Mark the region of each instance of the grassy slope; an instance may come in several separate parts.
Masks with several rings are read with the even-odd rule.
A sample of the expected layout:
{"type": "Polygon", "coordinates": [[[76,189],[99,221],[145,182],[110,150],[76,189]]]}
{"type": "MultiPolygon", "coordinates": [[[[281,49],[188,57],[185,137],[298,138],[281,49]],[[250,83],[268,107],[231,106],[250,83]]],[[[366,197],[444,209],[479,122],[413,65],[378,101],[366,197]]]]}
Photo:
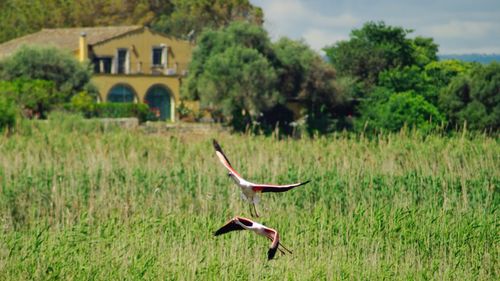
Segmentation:
{"type": "Polygon", "coordinates": [[[70,132],[60,129],[26,129],[24,134],[0,138],[0,280],[40,279],[99,280],[161,279],[166,280],[252,280],[392,279],[499,280],[500,227],[500,147],[498,140],[481,136],[470,138],[433,136],[425,138],[410,134],[399,134],[372,140],[342,136],[292,141],[261,137],[218,135],[146,135],[139,132],[102,132],[78,125],[78,131],[70,132]],[[248,232],[234,233],[215,238],[211,233],[234,215],[249,216],[248,208],[216,159],[210,143],[211,136],[217,138],[237,169],[251,180],[284,183],[312,179],[310,184],[282,194],[264,194],[259,207],[262,217],[258,220],[280,231],[283,243],[294,251],[294,255],[280,256],[270,262],[266,262],[267,240],[248,232]]]}

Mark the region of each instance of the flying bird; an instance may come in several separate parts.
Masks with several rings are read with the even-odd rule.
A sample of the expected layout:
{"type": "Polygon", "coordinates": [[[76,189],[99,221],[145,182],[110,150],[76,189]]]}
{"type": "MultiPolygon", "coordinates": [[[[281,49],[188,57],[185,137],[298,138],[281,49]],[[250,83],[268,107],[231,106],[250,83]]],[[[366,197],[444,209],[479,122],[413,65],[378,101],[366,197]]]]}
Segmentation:
{"type": "Polygon", "coordinates": [[[307,184],[309,181],[285,185],[262,184],[258,184],[250,182],[246,180],[233,168],[228,159],[223,152],[222,149],[215,139],[213,141],[213,145],[216,151],[216,155],[217,155],[220,161],[228,171],[228,174],[241,189],[242,193],[242,197],[248,201],[253,206],[253,210],[254,214],[252,214],[252,206],[250,206],[250,212],[252,216],[259,217],[255,205],[260,200],[257,193],[262,192],[262,193],[269,192],[284,192],[299,186],[307,184]]]}
{"type": "Polygon", "coordinates": [[[243,230],[249,230],[254,232],[259,235],[264,236],[272,241],[272,242],[268,251],[268,260],[273,259],[278,249],[282,254],[285,254],[285,251],[291,254],[293,253],[285,247],[280,243],[279,236],[278,232],[274,229],[270,228],[246,218],[236,216],[215,232],[213,236],[218,236],[232,231],[243,230]],[[284,250],[280,249],[280,245],[284,250]]]}

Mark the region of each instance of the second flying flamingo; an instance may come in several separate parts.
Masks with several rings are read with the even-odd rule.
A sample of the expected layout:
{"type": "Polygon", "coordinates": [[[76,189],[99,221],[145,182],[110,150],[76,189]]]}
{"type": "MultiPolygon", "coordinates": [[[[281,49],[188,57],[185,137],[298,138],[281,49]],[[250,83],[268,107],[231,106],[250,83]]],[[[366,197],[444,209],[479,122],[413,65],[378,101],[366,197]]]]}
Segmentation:
{"type": "Polygon", "coordinates": [[[232,231],[245,230],[249,230],[254,232],[259,235],[266,237],[272,241],[271,245],[268,251],[268,260],[273,259],[278,249],[282,254],[285,254],[285,251],[291,254],[292,252],[285,247],[283,245],[280,241],[278,232],[274,229],[270,228],[246,218],[236,216],[232,219],[214,233],[215,237],[232,231]],[[284,250],[280,249],[280,245],[284,250]]]}

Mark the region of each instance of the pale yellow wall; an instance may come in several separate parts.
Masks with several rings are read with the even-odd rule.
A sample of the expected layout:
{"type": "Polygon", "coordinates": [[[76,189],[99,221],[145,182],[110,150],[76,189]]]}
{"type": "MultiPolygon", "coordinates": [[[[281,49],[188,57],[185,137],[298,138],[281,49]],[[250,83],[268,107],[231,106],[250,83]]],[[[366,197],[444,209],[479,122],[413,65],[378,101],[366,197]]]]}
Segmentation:
{"type": "Polygon", "coordinates": [[[145,75],[124,75],[102,74],[96,74],[92,77],[91,81],[99,90],[101,101],[107,101],[107,96],[112,87],[119,84],[124,84],[129,86],[134,89],[137,98],[136,102],[143,103],[147,92],[152,86],[160,84],[167,88],[170,92],[171,96],[171,116],[170,120],[175,121],[175,106],[180,104],[179,96],[180,90],[180,81],[178,77],[145,75]]]}
{"type": "Polygon", "coordinates": [[[145,73],[151,73],[150,69],[152,62],[152,50],[153,46],[159,46],[163,44],[169,47],[169,50],[167,58],[168,68],[174,68],[176,62],[179,66],[178,73],[180,74],[182,70],[186,70],[188,64],[190,60],[193,46],[190,42],[176,39],[162,34],[153,32],[147,28],[143,28],[112,39],[108,41],[102,42],[93,46],[92,51],[97,56],[115,56],[118,48],[125,48],[129,50],[130,56],[130,67],[131,73],[136,73],[138,62],[142,62],[143,66],[142,71],[145,73]]]}

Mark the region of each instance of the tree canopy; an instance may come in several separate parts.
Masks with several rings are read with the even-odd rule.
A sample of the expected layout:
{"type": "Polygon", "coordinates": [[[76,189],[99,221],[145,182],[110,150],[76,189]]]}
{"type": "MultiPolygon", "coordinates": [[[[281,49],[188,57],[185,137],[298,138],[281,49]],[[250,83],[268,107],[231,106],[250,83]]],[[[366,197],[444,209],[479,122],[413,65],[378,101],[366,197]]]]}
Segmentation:
{"type": "Polygon", "coordinates": [[[231,22],[238,21],[243,21],[256,24],[261,25],[263,21],[263,14],[262,9],[253,5],[247,0],[172,0],[171,4],[173,8],[171,13],[163,13],[158,16],[152,24],[153,28],[164,33],[187,39],[194,39],[205,28],[215,29],[228,26],[231,22]]]}
{"type": "Polygon", "coordinates": [[[52,81],[58,91],[70,95],[73,93],[84,90],[88,87],[90,87],[89,83],[92,71],[89,64],[83,64],[77,61],[70,53],[54,47],[43,47],[23,46],[13,55],[5,59],[0,62],[0,79],[4,80],[27,79],[36,79],[52,81]]]}
{"type": "Polygon", "coordinates": [[[437,52],[438,48],[431,38],[416,37],[414,40],[407,37],[413,31],[399,27],[389,26],[382,22],[366,22],[361,29],[355,29],[351,32],[349,40],[341,41],[331,46],[324,48],[327,56],[338,72],[339,76],[351,76],[362,82],[366,88],[370,88],[378,83],[379,74],[383,71],[395,68],[402,68],[408,66],[415,65],[422,66],[432,61],[437,60],[437,52]]]}
{"type": "Polygon", "coordinates": [[[465,75],[458,76],[452,79],[450,83],[441,93],[439,97],[439,105],[448,116],[452,126],[461,126],[465,124],[471,129],[482,130],[494,130],[496,131],[500,129],[500,63],[492,63],[486,66],[478,65],[471,71],[465,75]]]}
{"type": "Polygon", "coordinates": [[[247,0],[129,0],[125,1],[119,0],[2,0],[0,4],[0,43],[23,35],[35,32],[43,28],[52,28],[90,26],[141,25],[148,25],[159,31],[178,37],[184,37],[192,31],[197,35],[204,27],[217,28],[227,26],[231,21],[242,20],[261,24],[263,20],[263,14],[261,9],[253,5],[247,0]]]}
{"type": "Polygon", "coordinates": [[[286,111],[286,102],[295,101],[301,104],[308,118],[309,125],[314,125],[313,121],[325,116],[329,117],[333,114],[331,109],[338,103],[338,95],[334,83],[335,73],[332,67],[323,61],[319,55],[308,47],[304,42],[287,39],[281,39],[276,44],[271,43],[268,34],[262,27],[244,22],[236,22],[221,30],[206,30],[199,37],[189,69],[189,75],[183,89],[183,94],[186,98],[200,100],[201,106],[213,112],[221,112],[224,118],[241,129],[250,124],[258,122],[273,126],[277,123],[283,124],[292,121],[286,111]],[[271,115],[283,114],[283,119],[277,119],[271,115]]]}
{"type": "Polygon", "coordinates": [[[0,61],[0,80],[4,80],[0,86],[0,92],[9,96],[24,110],[29,110],[28,116],[36,115],[40,117],[45,117],[46,113],[53,105],[65,102],[69,102],[71,96],[78,92],[85,91],[94,93],[94,88],[90,83],[91,72],[89,64],[83,64],[77,61],[72,54],[53,47],[35,47],[23,46],[12,56],[0,61]]]}

